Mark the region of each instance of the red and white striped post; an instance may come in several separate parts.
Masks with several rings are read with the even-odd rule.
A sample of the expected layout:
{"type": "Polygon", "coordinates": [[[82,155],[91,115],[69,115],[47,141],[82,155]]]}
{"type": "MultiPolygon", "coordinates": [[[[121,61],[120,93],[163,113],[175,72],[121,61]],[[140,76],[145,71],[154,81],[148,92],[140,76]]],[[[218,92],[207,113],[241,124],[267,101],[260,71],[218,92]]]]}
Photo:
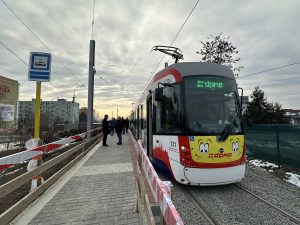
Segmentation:
{"type": "MultiPolygon", "coordinates": [[[[29,172],[35,169],[42,164],[42,154],[39,155],[35,156],[29,161],[29,162],[27,166],[27,171],[29,172]]],[[[43,183],[44,181],[43,177],[40,175],[36,175],[38,176],[33,177],[31,183],[31,187],[30,192],[31,192],[43,183]]],[[[26,142],[26,149],[30,150],[42,145],[42,144],[41,140],[38,140],[34,138],[26,142]]]]}

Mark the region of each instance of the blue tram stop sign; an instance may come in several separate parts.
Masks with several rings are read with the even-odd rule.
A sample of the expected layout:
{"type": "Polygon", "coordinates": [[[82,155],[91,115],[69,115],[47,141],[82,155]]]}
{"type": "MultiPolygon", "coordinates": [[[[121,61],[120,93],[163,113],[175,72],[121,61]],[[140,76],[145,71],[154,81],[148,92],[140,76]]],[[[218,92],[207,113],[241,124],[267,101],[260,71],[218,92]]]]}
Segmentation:
{"type": "Polygon", "coordinates": [[[30,55],[29,63],[28,76],[28,80],[31,81],[50,81],[51,69],[51,60],[52,58],[50,53],[35,52],[31,52],[30,55]]]}

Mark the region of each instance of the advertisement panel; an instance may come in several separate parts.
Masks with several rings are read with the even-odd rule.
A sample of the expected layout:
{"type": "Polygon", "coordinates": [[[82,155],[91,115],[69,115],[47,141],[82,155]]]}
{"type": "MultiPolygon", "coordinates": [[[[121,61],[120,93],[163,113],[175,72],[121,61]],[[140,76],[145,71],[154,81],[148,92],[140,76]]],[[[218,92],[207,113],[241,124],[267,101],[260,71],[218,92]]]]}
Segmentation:
{"type": "Polygon", "coordinates": [[[11,130],[15,128],[17,118],[18,108],[19,89],[19,85],[18,81],[13,80],[2,76],[0,76],[0,132],[3,132],[11,130]]]}

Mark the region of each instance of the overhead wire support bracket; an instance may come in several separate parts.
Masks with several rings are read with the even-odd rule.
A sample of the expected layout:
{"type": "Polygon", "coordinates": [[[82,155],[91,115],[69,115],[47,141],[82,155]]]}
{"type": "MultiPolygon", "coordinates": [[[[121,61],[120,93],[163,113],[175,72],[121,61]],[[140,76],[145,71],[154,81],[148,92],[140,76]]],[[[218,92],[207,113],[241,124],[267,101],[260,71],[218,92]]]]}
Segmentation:
{"type": "Polygon", "coordinates": [[[175,63],[178,63],[179,59],[183,59],[183,55],[181,50],[179,48],[175,47],[168,46],[156,45],[158,46],[154,46],[151,50],[152,51],[159,51],[165,54],[172,56],[172,58],[175,58],[175,63]]]}

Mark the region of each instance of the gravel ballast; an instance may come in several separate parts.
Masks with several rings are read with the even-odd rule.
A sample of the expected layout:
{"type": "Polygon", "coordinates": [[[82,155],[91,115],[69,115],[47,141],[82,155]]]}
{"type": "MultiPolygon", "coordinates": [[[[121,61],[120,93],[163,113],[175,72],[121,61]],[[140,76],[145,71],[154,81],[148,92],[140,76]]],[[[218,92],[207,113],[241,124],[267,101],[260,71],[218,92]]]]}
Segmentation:
{"type": "MultiPolygon", "coordinates": [[[[277,225],[287,224],[291,225],[298,224],[287,217],[277,210],[241,189],[233,184],[220,186],[198,187],[186,186],[176,183],[173,179],[172,200],[184,223],[188,225],[199,224],[209,224],[204,217],[188,198],[184,192],[184,189],[188,189],[207,211],[214,216],[215,220],[221,225],[236,224],[268,224],[277,225]]],[[[288,183],[282,179],[262,169],[251,166],[247,166],[245,179],[238,184],[249,190],[260,197],[299,219],[300,219],[300,188],[288,183]]],[[[161,180],[170,180],[161,175],[161,180]]]]}

